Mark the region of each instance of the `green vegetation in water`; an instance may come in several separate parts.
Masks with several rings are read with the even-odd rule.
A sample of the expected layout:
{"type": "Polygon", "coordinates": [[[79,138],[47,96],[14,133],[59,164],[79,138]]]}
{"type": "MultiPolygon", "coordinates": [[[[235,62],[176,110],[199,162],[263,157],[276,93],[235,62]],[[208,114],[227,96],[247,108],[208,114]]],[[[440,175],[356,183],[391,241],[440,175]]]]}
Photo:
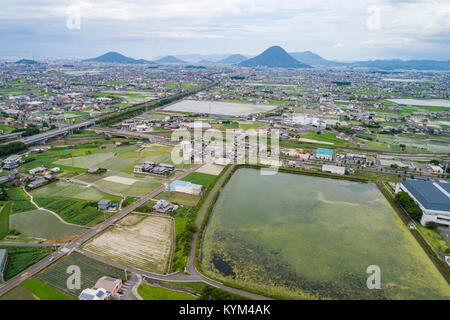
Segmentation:
{"type": "Polygon", "coordinates": [[[205,274],[229,284],[274,296],[297,299],[450,299],[450,290],[448,284],[375,186],[368,184],[283,173],[279,173],[275,176],[262,176],[257,169],[238,169],[224,188],[213,209],[203,243],[200,265],[205,274]],[[365,272],[370,265],[377,265],[381,268],[382,290],[368,290],[366,284],[369,275],[365,272]]]}

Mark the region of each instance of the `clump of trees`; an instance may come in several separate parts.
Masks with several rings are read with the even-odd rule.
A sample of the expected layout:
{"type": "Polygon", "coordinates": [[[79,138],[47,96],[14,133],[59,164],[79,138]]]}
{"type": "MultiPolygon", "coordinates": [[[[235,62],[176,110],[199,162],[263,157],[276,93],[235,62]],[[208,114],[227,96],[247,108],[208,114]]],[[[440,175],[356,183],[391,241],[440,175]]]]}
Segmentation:
{"type": "Polygon", "coordinates": [[[35,135],[36,134],[40,133],[40,129],[36,126],[31,124],[26,127],[28,128],[22,129],[16,129],[12,131],[13,133],[18,132],[23,132],[22,137],[26,137],[35,135]]]}
{"type": "Polygon", "coordinates": [[[420,221],[421,218],[423,213],[422,211],[416,202],[410,197],[408,193],[404,192],[400,192],[395,195],[395,201],[403,207],[411,217],[413,219],[416,221],[420,221]]]}
{"type": "Polygon", "coordinates": [[[24,143],[20,142],[13,142],[8,144],[2,145],[0,145],[0,156],[8,156],[12,154],[18,153],[27,149],[26,145],[24,143]]]}
{"type": "Polygon", "coordinates": [[[438,231],[438,224],[435,222],[427,222],[425,225],[425,227],[429,229],[434,231],[438,231]]]}

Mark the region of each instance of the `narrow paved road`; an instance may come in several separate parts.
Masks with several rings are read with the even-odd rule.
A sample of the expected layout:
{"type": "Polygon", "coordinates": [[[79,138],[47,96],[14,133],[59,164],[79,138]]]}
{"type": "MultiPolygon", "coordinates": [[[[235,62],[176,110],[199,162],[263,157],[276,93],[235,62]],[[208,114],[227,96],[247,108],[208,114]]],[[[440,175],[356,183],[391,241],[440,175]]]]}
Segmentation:
{"type": "Polygon", "coordinates": [[[65,245],[66,244],[54,243],[56,244],[39,243],[35,243],[17,242],[0,242],[0,246],[5,246],[24,247],[60,247],[65,245]]]}

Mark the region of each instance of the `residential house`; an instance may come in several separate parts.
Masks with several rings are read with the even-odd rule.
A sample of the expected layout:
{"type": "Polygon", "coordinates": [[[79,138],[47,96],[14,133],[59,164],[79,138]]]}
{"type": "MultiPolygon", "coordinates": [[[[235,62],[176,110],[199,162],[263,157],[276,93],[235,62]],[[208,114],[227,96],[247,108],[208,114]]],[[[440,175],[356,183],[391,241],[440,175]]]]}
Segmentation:
{"type": "Polygon", "coordinates": [[[166,200],[158,200],[154,207],[153,205],[153,210],[154,210],[160,213],[167,213],[173,210],[174,210],[175,206],[170,202],[166,200]]]}
{"type": "Polygon", "coordinates": [[[112,208],[112,200],[107,200],[103,199],[98,202],[98,209],[101,210],[108,210],[111,206],[112,208]]]}
{"type": "Polygon", "coordinates": [[[98,280],[93,288],[94,290],[101,289],[105,289],[107,292],[109,297],[111,297],[115,296],[120,289],[121,289],[123,285],[122,280],[109,277],[105,276],[103,276],[98,280]]]}

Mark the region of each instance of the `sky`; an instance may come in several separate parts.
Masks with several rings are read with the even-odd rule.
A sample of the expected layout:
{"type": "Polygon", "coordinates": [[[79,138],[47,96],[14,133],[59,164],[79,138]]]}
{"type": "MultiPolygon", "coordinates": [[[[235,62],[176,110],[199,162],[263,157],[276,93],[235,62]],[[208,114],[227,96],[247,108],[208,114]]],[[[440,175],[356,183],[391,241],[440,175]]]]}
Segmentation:
{"type": "Polygon", "coordinates": [[[152,0],[1,0],[0,13],[0,56],[27,58],[51,57],[88,58],[97,56],[109,51],[116,51],[134,58],[150,59],[166,55],[199,54],[237,54],[256,55],[272,45],[280,45],[289,52],[311,51],[331,60],[348,61],[378,59],[423,59],[450,60],[450,1],[446,0],[375,0],[371,1],[305,0],[152,0]]]}

